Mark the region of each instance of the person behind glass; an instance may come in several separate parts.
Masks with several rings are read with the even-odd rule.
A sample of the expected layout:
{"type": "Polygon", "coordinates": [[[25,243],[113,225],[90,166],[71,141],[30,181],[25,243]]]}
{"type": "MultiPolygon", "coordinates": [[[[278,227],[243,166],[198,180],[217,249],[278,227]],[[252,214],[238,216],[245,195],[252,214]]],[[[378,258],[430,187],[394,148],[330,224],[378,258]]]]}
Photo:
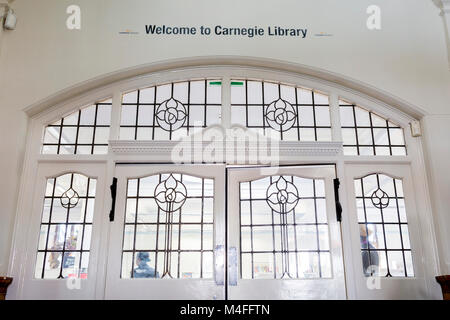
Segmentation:
{"type": "Polygon", "coordinates": [[[147,252],[139,252],[136,257],[136,263],[137,267],[133,270],[133,277],[136,278],[159,278],[159,273],[154,271],[156,270],[147,264],[147,262],[150,262],[149,253],[147,252]]]}
{"type": "Polygon", "coordinates": [[[378,253],[375,248],[368,239],[372,232],[372,231],[367,229],[365,225],[360,225],[360,236],[361,248],[366,249],[362,251],[363,269],[365,276],[372,276],[378,272],[379,261],[379,257],[378,253]]]}

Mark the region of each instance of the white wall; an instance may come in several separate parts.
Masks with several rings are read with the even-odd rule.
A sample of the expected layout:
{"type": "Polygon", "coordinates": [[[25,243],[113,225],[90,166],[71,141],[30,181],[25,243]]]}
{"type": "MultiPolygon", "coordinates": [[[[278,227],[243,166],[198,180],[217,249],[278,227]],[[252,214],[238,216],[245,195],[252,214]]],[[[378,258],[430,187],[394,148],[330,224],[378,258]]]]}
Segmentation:
{"type": "Polygon", "coordinates": [[[450,115],[445,115],[433,115],[427,116],[422,119],[422,125],[424,129],[424,133],[429,172],[430,187],[432,204],[435,215],[435,222],[437,231],[439,238],[440,251],[442,252],[441,260],[442,272],[450,273],[450,237],[449,235],[450,221],[450,144],[448,139],[450,136],[450,115]]]}
{"type": "MultiPolygon", "coordinates": [[[[75,84],[116,71],[163,60],[197,56],[222,55],[237,55],[277,59],[323,69],[361,82],[386,92],[420,108],[430,115],[450,115],[450,78],[444,30],[438,10],[431,1],[423,0],[284,0],[280,1],[266,0],[153,0],[16,0],[13,6],[19,19],[17,30],[3,34],[0,56],[0,162],[0,217],[0,273],[6,273],[26,131],[26,118],[22,110],[26,107],[75,84]],[[307,27],[311,36],[301,40],[295,38],[281,39],[267,37],[250,39],[244,38],[146,36],[144,30],[144,24],[183,25],[266,26],[271,25],[307,27]],[[79,4],[82,10],[82,30],[70,31],[65,28],[66,8],[69,4],[79,4]],[[376,3],[382,8],[382,31],[369,31],[366,27],[366,7],[376,3]],[[139,35],[118,35],[125,29],[137,30],[139,35]],[[315,37],[320,32],[330,33],[332,37],[315,37]]],[[[429,120],[433,130],[427,130],[427,148],[432,155],[441,149],[437,139],[450,139],[450,131],[444,129],[449,122],[429,120]]],[[[438,190],[450,180],[450,171],[444,158],[430,163],[430,183],[438,190]]],[[[432,194],[438,221],[449,223],[449,213],[444,211],[448,195],[432,194]]],[[[450,251],[443,237],[439,238],[442,261],[450,261],[450,251]]],[[[441,155],[449,155],[442,150],[441,155]]]]}

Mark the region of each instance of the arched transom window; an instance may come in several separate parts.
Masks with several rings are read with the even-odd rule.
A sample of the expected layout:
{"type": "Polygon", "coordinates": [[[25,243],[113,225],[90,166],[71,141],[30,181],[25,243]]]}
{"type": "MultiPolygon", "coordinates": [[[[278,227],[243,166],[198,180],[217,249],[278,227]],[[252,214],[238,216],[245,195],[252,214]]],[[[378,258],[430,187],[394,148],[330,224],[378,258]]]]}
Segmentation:
{"type": "MultiPolygon", "coordinates": [[[[348,100],[340,99],[338,105],[340,116],[340,124],[331,118],[330,96],[325,91],[271,81],[233,79],[224,87],[221,79],[196,79],[186,81],[167,83],[125,92],[122,96],[118,126],[117,140],[152,141],[171,141],[186,137],[212,125],[240,126],[258,134],[282,141],[317,142],[326,142],[337,141],[333,134],[333,126],[340,126],[344,155],[404,156],[408,153],[404,137],[404,129],[393,121],[348,100]],[[229,105],[224,106],[223,90],[229,90],[229,105]],[[230,120],[227,124],[222,120],[228,116],[230,120]]],[[[43,138],[42,154],[107,154],[110,135],[112,99],[94,103],[47,125],[43,138]]]]}

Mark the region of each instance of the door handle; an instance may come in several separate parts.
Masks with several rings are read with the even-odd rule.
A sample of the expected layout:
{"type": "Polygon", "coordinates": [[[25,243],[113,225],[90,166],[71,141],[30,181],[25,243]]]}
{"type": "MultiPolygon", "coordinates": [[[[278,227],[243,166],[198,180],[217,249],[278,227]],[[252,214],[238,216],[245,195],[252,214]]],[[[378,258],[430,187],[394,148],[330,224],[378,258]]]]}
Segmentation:
{"type": "Polygon", "coordinates": [[[116,203],[117,187],[117,178],[115,177],[114,176],[112,184],[110,187],[112,202],[111,209],[109,214],[109,218],[110,222],[113,222],[115,217],[115,207],[116,203]]]}
{"type": "Polygon", "coordinates": [[[333,180],[334,186],[335,203],[336,209],[336,213],[337,221],[340,222],[342,221],[342,207],[339,198],[339,192],[340,180],[337,178],[333,180]]]}

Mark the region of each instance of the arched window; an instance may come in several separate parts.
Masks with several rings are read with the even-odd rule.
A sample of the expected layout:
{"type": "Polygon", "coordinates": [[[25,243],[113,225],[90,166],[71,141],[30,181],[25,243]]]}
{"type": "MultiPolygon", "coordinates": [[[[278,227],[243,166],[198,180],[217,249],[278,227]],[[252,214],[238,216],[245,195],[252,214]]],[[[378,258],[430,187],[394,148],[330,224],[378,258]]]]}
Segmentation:
{"type": "Polygon", "coordinates": [[[111,120],[111,107],[112,101],[109,99],[94,104],[76,111],[61,119],[48,125],[45,129],[42,151],[43,154],[106,154],[108,151],[108,144],[111,120]]]}
{"type": "Polygon", "coordinates": [[[16,278],[21,282],[18,297],[35,299],[37,292],[45,292],[46,297],[89,298],[165,298],[185,298],[223,299],[226,293],[234,299],[289,297],[295,299],[334,298],[416,298],[429,292],[433,264],[423,264],[422,257],[427,256],[432,262],[433,241],[422,238],[423,230],[431,228],[431,212],[427,196],[420,137],[413,137],[407,127],[415,118],[380,101],[330,82],[297,74],[260,69],[223,66],[219,67],[179,69],[121,81],[91,91],[31,117],[24,175],[34,182],[24,181],[20,194],[35,195],[19,202],[15,263],[24,264],[16,278]],[[382,276],[382,291],[369,290],[365,282],[369,276],[382,276]],[[73,277],[84,280],[81,290],[67,291],[65,280],[73,277]],[[189,155],[181,162],[173,152],[180,149],[189,155]],[[289,280],[290,292],[279,292],[289,280]],[[202,156],[206,153],[215,153],[214,161],[202,156]],[[258,158],[269,150],[269,157],[258,158]],[[32,254],[22,255],[28,249],[32,254]]]}
{"type": "Polygon", "coordinates": [[[375,113],[368,111],[361,107],[343,100],[339,100],[340,110],[340,114],[344,151],[344,155],[366,155],[403,156],[407,154],[403,130],[401,127],[375,113]]]}

